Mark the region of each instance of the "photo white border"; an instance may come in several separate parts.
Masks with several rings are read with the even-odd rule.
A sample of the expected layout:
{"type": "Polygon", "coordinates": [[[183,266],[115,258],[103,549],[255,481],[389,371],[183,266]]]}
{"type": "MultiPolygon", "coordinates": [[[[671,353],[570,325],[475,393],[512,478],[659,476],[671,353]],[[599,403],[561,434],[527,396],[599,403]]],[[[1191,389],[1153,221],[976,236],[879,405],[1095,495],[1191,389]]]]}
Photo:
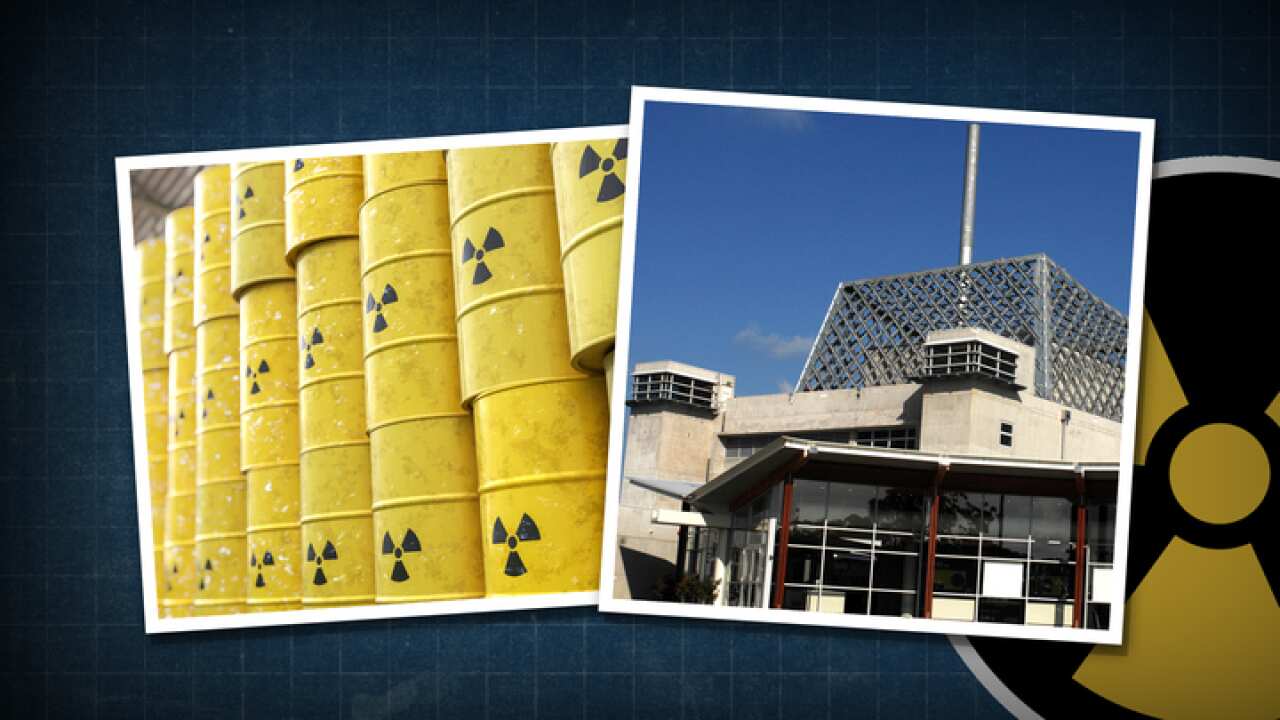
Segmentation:
{"type": "Polygon", "coordinates": [[[617,519],[621,486],[625,396],[631,364],[630,333],[641,174],[645,103],[650,101],[751,108],[1133,132],[1139,135],[1138,163],[1129,306],[1129,321],[1118,485],[1115,571],[1125,578],[1127,567],[1139,373],[1155,120],[1147,119],[965,107],[633,86],[631,100],[627,185],[619,282],[618,320],[611,408],[610,445],[601,565],[600,610],[610,612],[704,619],[954,634],[1118,645],[1122,643],[1125,599],[1121,582],[1112,591],[1112,625],[1106,630],[1017,625],[864,615],[843,615],[769,608],[736,608],[614,598],[614,582],[618,537],[617,519]]]}
{"type": "Polygon", "coordinates": [[[117,157],[115,161],[131,414],[145,630],[147,634],[413,617],[595,605],[598,592],[581,592],[426,602],[379,604],[182,618],[159,617],[151,521],[150,485],[141,363],[139,278],[137,271],[130,175],[132,171],[264,160],[279,161],[296,158],[440,150],[592,140],[628,136],[626,124],[555,129],[381,140],[117,157]]]}
{"type": "MultiPolygon", "coordinates": [[[[1191,174],[1216,173],[1231,173],[1280,178],[1280,162],[1242,156],[1209,155],[1167,160],[1154,164],[1153,178],[1157,180],[1191,174]]],[[[1036,719],[1041,717],[1013,692],[995,673],[969,641],[967,637],[954,635],[949,638],[953,647],[967,667],[1000,704],[1017,718],[1036,719]]]]}

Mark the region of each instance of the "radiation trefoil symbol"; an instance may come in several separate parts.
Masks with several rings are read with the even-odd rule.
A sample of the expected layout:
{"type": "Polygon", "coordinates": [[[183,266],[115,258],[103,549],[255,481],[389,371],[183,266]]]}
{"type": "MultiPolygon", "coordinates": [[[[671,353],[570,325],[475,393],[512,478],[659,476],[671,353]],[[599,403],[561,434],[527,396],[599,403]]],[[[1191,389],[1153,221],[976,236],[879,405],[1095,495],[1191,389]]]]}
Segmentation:
{"type": "Polygon", "coordinates": [[[309,369],[315,367],[315,361],[311,351],[313,346],[324,343],[324,338],[318,327],[315,327],[309,339],[304,336],[300,341],[300,346],[305,355],[304,364],[304,368],[309,369]]]}
{"type": "Polygon", "coordinates": [[[596,198],[597,202],[606,202],[617,198],[625,193],[625,186],[617,172],[618,163],[627,158],[627,138],[617,140],[610,157],[601,157],[590,144],[585,147],[580,161],[579,172],[579,177],[584,178],[596,172],[603,174],[596,198]]]}
{"type": "Polygon", "coordinates": [[[202,407],[202,418],[208,419],[208,409],[209,403],[213,401],[215,396],[211,387],[207,392],[205,400],[202,407]]]}
{"type": "Polygon", "coordinates": [[[245,375],[246,379],[252,380],[252,385],[250,389],[250,394],[259,394],[262,390],[257,380],[259,375],[270,372],[270,368],[267,361],[263,358],[260,362],[256,371],[252,368],[252,364],[246,365],[245,370],[245,375]]]}
{"type": "MultiPolygon", "coordinates": [[[[206,575],[202,573],[198,585],[198,589],[202,591],[206,589],[211,584],[211,579],[208,579],[206,575]]],[[[204,571],[211,574],[213,570],[211,559],[207,558],[206,557],[204,565],[204,571]]]]}
{"type": "Polygon", "coordinates": [[[181,432],[181,422],[185,420],[185,411],[180,409],[173,423],[174,425],[174,437],[180,436],[181,432]]]}
{"type": "Polygon", "coordinates": [[[339,558],[335,547],[330,541],[326,541],[322,551],[318,555],[312,544],[308,544],[306,561],[315,563],[316,567],[313,579],[313,584],[319,586],[326,584],[327,580],[322,568],[323,560],[335,560],[339,558]]]}
{"type": "Polygon", "coordinates": [[[262,569],[264,567],[274,566],[275,563],[272,551],[268,550],[263,553],[260,566],[256,554],[251,553],[250,563],[250,567],[255,568],[258,570],[255,582],[255,587],[262,588],[266,585],[262,569]]]}
{"type": "Polygon", "coordinates": [[[508,533],[500,518],[496,518],[492,535],[492,544],[497,545],[506,544],[509,550],[504,572],[508,576],[516,577],[526,574],[528,571],[516,549],[520,542],[540,540],[540,532],[534,520],[527,514],[523,514],[515,534],[508,533]]]}
{"type": "Polygon", "coordinates": [[[395,544],[388,532],[384,534],[384,539],[382,545],[382,555],[394,555],[395,561],[390,578],[393,582],[405,582],[410,576],[403,562],[402,557],[404,553],[421,551],[421,545],[415,532],[410,528],[406,532],[399,546],[395,544]]]}
{"type": "MultiPolygon", "coordinates": [[[[251,186],[248,186],[245,191],[243,198],[245,200],[252,198],[254,194],[251,186]]],[[[238,219],[243,219],[246,217],[246,213],[242,203],[239,209],[238,219]]]]}
{"type": "Polygon", "coordinates": [[[505,243],[501,234],[494,228],[490,227],[483,242],[482,246],[478,248],[474,245],[469,237],[465,239],[462,251],[461,262],[464,265],[474,259],[476,263],[472,279],[472,285],[479,285],[491,278],[492,274],[485,261],[486,254],[505,247],[505,243]]]}
{"type": "Polygon", "coordinates": [[[365,308],[366,314],[377,312],[372,329],[375,334],[386,329],[388,325],[383,314],[383,306],[398,302],[398,296],[392,285],[387,284],[382,293],[380,302],[370,293],[368,294],[365,308]]]}

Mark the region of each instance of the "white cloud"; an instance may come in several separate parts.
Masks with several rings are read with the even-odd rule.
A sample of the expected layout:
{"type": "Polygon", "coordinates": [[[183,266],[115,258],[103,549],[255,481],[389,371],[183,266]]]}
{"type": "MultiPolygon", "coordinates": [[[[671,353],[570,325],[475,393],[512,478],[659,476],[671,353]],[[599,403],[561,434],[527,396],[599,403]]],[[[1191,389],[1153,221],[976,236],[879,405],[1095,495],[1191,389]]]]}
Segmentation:
{"type": "Polygon", "coordinates": [[[734,342],[779,359],[783,359],[807,354],[812,344],[812,339],[800,336],[784,337],[775,333],[764,334],[756,323],[751,323],[735,335],[734,342]]]}

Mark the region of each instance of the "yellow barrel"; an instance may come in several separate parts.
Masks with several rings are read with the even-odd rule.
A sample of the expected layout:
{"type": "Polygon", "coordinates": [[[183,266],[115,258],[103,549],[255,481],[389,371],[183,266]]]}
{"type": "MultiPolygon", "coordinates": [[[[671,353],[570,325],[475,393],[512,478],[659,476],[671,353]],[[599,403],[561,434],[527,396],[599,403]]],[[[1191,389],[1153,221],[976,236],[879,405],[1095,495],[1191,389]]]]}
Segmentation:
{"type": "Polygon", "coordinates": [[[303,605],[365,604],[374,601],[374,579],[369,440],[366,434],[358,225],[359,206],[363,195],[361,157],[293,159],[286,164],[286,248],[297,272],[299,369],[301,523],[303,564],[303,605]]]}
{"type": "Polygon", "coordinates": [[[461,406],[450,246],[448,193],[443,152],[428,152],[365,156],[365,202],[359,213],[364,302],[364,361],[371,459],[377,602],[394,602],[473,598],[485,595],[472,418],[461,406]]]}
{"type": "MultiPolygon", "coordinates": [[[[164,318],[162,349],[167,356],[167,386],[163,393],[167,407],[166,475],[168,483],[164,508],[163,581],[160,585],[162,613],[167,617],[190,616],[196,581],[193,555],[194,537],[195,421],[194,398],[194,330],[192,322],[192,285],[194,273],[192,244],[193,208],[183,207],[168,213],[165,224],[164,318]]],[[[148,381],[148,402],[154,402],[160,390],[148,381]]]]}
{"type": "Polygon", "coordinates": [[[196,397],[198,412],[196,419],[196,557],[198,578],[194,605],[196,614],[223,614],[243,611],[245,599],[245,566],[247,555],[245,532],[245,482],[240,470],[239,433],[239,308],[230,290],[230,174],[228,165],[211,166],[197,174],[194,182],[196,263],[194,321],[196,328],[196,397]]]}
{"type": "Polygon", "coordinates": [[[571,358],[574,368],[598,373],[606,368],[605,356],[612,352],[615,337],[619,266],[626,171],[627,141],[624,137],[599,140],[555,143],[551,151],[560,239],[560,255],[565,285],[571,358]]]}
{"type": "Polygon", "coordinates": [[[246,479],[246,525],[248,552],[246,583],[247,604],[250,611],[300,609],[303,565],[300,549],[298,370],[296,287],[293,268],[285,260],[284,164],[256,162],[232,165],[232,289],[240,304],[240,463],[246,479]]]}
{"type": "Polygon", "coordinates": [[[163,581],[163,537],[165,497],[167,492],[167,436],[168,424],[167,389],[168,361],[163,349],[165,293],[165,253],[163,236],[146,239],[137,244],[140,312],[139,321],[147,458],[147,473],[150,495],[152,534],[157,595],[162,597],[163,581]]]}
{"type": "Polygon", "coordinates": [[[447,160],[463,402],[474,405],[486,588],[488,596],[597,590],[608,427],[607,400],[600,381],[571,367],[549,147],[545,144],[450,151],[447,160]]]}

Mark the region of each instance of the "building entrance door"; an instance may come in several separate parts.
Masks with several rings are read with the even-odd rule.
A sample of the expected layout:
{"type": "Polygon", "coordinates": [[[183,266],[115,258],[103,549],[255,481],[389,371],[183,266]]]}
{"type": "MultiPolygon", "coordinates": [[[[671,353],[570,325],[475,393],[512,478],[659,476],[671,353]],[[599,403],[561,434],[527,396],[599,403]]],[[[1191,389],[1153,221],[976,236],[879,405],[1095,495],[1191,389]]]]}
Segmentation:
{"type": "Polygon", "coordinates": [[[760,523],[755,530],[734,530],[737,542],[742,544],[736,550],[735,567],[731,569],[731,574],[738,582],[737,593],[730,592],[730,604],[735,606],[762,608],[768,607],[771,585],[776,519],[770,518],[760,523]]]}

